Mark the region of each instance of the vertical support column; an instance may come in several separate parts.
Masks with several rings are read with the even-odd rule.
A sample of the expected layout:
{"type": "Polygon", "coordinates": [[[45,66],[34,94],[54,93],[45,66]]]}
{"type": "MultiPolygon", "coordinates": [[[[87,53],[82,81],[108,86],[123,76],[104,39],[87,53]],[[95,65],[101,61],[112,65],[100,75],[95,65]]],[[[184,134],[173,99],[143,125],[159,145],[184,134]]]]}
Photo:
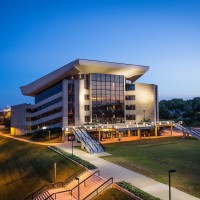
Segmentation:
{"type": "Polygon", "coordinates": [[[129,129],[128,131],[128,137],[132,136],[131,135],[131,131],[129,129]]]}
{"type": "Polygon", "coordinates": [[[110,140],[111,139],[112,141],[113,137],[113,131],[112,129],[110,134],[111,134],[110,140]]]}
{"type": "Polygon", "coordinates": [[[170,129],[170,134],[172,137],[173,130],[173,126],[171,124],[170,129]]]}
{"type": "Polygon", "coordinates": [[[74,80],[74,114],[75,126],[78,126],[79,124],[80,119],[79,106],[80,106],[79,101],[79,88],[80,90],[79,85],[79,80],[74,80]]]}
{"type": "Polygon", "coordinates": [[[122,132],[119,132],[119,139],[118,137],[119,141],[122,141],[122,132]]]}
{"type": "Polygon", "coordinates": [[[158,128],[159,127],[155,126],[155,137],[159,136],[158,135],[158,128]]]}
{"type": "Polygon", "coordinates": [[[68,126],[68,80],[64,79],[62,82],[62,109],[63,107],[62,114],[62,141],[65,142],[65,126],[68,126]]]}
{"type": "Polygon", "coordinates": [[[137,130],[138,138],[139,139],[141,139],[141,130],[139,129],[137,130]]]}
{"type": "Polygon", "coordinates": [[[101,131],[98,131],[98,139],[100,143],[101,141],[101,131]]]}

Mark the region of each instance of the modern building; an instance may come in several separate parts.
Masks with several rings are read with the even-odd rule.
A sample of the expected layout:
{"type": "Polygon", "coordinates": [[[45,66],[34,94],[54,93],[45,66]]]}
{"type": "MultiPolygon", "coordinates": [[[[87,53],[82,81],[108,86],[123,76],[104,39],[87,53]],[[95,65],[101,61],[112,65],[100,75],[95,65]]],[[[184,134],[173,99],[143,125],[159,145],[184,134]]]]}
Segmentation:
{"type": "Polygon", "coordinates": [[[38,79],[27,85],[20,88],[23,95],[32,96],[35,100],[35,105],[23,104],[12,106],[11,125],[11,134],[24,134],[28,132],[32,132],[42,128],[43,126],[52,127],[57,127],[78,126],[91,123],[100,124],[135,123],[139,123],[147,121],[158,121],[158,89],[157,85],[151,84],[137,83],[138,79],[145,73],[148,71],[149,67],[145,66],[99,61],[78,59],[38,79]]]}

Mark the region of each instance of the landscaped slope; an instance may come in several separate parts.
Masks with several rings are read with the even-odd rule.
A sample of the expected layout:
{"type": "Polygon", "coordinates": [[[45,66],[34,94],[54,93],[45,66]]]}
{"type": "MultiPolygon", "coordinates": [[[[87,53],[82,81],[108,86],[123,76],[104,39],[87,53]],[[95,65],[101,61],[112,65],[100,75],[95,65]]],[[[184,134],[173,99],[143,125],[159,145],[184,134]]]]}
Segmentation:
{"type": "Polygon", "coordinates": [[[51,151],[45,146],[41,146],[18,141],[0,136],[0,200],[16,200],[23,199],[37,189],[44,185],[54,181],[54,162],[57,162],[57,181],[62,181],[80,169],[80,168],[70,161],[63,157],[51,151]]]}
{"type": "Polygon", "coordinates": [[[193,139],[171,138],[161,138],[163,139],[145,140],[137,141],[120,143],[108,144],[105,145],[107,152],[113,155],[104,158],[104,159],[120,165],[134,171],[138,172],[154,179],[163,183],[168,184],[168,169],[175,169],[178,171],[172,175],[172,186],[195,196],[200,197],[200,172],[199,168],[200,164],[200,141],[193,139]]]}

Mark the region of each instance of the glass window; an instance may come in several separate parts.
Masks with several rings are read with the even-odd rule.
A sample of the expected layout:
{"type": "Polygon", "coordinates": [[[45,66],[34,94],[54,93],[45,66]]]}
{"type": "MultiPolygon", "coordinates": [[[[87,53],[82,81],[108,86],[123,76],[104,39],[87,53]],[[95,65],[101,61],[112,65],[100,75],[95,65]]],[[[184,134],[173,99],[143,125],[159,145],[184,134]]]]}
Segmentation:
{"type": "Polygon", "coordinates": [[[115,82],[119,82],[120,81],[119,76],[120,75],[116,75],[115,78],[115,82]]]}
{"type": "Polygon", "coordinates": [[[90,106],[89,105],[85,105],[85,111],[89,111],[90,110],[90,106]]]}
{"type": "Polygon", "coordinates": [[[96,74],[96,80],[100,82],[101,80],[101,74],[96,74]]]}
{"type": "Polygon", "coordinates": [[[135,105],[126,105],[126,110],[135,110],[135,105]]]}
{"type": "Polygon", "coordinates": [[[136,118],[136,116],[134,115],[126,115],[126,120],[135,120],[136,118]]]}
{"type": "Polygon", "coordinates": [[[85,100],[89,100],[90,98],[88,94],[86,94],[84,95],[85,99],[85,100]]]}
{"type": "Polygon", "coordinates": [[[126,91],[131,91],[135,90],[135,85],[133,84],[126,84],[126,91]]]}
{"type": "Polygon", "coordinates": [[[101,81],[106,81],[106,77],[105,74],[101,74],[101,81]]]}
{"type": "Polygon", "coordinates": [[[126,95],[126,100],[135,100],[135,95],[126,95]]]}
{"type": "Polygon", "coordinates": [[[92,74],[92,80],[95,81],[97,80],[97,75],[96,74],[92,74]]]}
{"type": "Polygon", "coordinates": [[[123,83],[124,81],[124,76],[120,76],[120,82],[123,83]]]}
{"type": "Polygon", "coordinates": [[[90,116],[85,116],[85,122],[90,122],[90,116]]]}
{"type": "Polygon", "coordinates": [[[113,75],[111,75],[111,82],[114,82],[115,80],[115,76],[113,75]]]}
{"type": "Polygon", "coordinates": [[[106,74],[106,81],[109,82],[110,82],[110,75],[106,74]]]}
{"type": "Polygon", "coordinates": [[[35,103],[41,102],[41,101],[50,97],[62,91],[62,82],[60,82],[56,84],[41,92],[37,94],[36,93],[35,99],[35,103]]]}

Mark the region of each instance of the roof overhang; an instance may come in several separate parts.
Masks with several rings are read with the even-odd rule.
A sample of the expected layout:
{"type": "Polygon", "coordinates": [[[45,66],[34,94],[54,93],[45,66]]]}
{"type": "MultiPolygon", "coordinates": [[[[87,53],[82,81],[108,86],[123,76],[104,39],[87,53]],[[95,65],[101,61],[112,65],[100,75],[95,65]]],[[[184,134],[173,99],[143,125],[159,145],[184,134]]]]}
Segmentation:
{"type": "Polygon", "coordinates": [[[69,76],[81,74],[89,74],[94,73],[107,74],[122,75],[131,80],[131,81],[135,81],[147,71],[148,71],[149,67],[147,66],[143,66],[130,64],[126,64],[110,62],[99,61],[87,60],[78,59],[44,76],[25,86],[20,87],[22,94],[29,96],[34,96],[40,92],[44,90],[69,76]]]}

